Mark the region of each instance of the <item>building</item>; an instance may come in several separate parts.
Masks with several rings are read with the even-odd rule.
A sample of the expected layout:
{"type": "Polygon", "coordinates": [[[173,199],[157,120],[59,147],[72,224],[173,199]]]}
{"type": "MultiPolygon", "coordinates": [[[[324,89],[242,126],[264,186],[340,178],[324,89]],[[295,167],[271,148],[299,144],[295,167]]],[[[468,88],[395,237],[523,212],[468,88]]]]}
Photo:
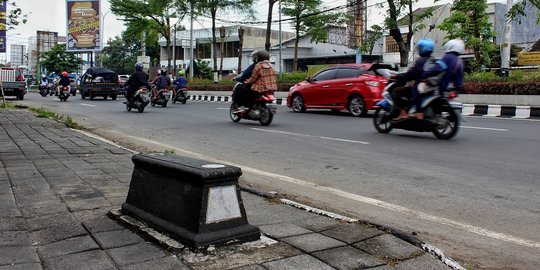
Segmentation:
{"type": "Polygon", "coordinates": [[[11,66],[16,67],[26,67],[27,65],[28,59],[27,61],[28,56],[26,52],[26,46],[21,44],[13,44],[11,45],[10,46],[10,58],[11,66]]]}

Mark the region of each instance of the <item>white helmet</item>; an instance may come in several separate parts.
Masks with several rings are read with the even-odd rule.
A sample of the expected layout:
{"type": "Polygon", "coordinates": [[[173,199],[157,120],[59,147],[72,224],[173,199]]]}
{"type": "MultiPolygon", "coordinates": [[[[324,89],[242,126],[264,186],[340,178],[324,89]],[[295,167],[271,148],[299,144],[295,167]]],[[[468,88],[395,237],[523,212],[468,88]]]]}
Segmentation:
{"type": "Polygon", "coordinates": [[[444,52],[446,53],[455,52],[459,54],[463,54],[465,51],[465,45],[463,40],[459,39],[452,39],[447,42],[444,47],[444,52]]]}

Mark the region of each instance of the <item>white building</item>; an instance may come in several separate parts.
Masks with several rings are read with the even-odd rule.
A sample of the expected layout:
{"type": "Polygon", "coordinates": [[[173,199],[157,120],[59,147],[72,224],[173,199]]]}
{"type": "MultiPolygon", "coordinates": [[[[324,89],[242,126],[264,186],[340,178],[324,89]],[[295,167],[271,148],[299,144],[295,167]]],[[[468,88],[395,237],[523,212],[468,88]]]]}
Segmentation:
{"type": "Polygon", "coordinates": [[[26,66],[27,64],[27,59],[26,46],[21,44],[13,44],[11,45],[10,46],[10,60],[11,66],[15,67],[19,67],[26,66]]]}

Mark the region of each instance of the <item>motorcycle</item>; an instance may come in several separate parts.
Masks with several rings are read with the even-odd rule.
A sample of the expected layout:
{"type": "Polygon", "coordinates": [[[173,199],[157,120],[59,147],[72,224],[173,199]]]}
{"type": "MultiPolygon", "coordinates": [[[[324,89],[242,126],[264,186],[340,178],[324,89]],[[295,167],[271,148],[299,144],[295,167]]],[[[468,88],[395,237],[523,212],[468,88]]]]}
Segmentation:
{"type": "MultiPolygon", "coordinates": [[[[264,93],[259,97],[252,101],[247,105],[248,109],[243,111],[238,110],[239,106],[233,101],[230,107],[230,117],[233,122],[239,122],[242,118],[249,120],[259,121],[262,126],[267,126],[273,121],[273,116],[277,110],[277,106],[273,102],[275,99],[272,92],[269,91],[264,93]]],[[[233,92],[237,90],[241,83],[237,83],[234,88],[233,92]]]]}
{"type": "Polygon", "coordinates": [[[169,89],[165,88],[164,89],[160,89],[157,93],[154,98],[151,99],[151,104],[153,107],[157,104],[162,106],[164,108],[166,107],[169,100],[171,96],[170,92],[169,94],[169,89]]]}
{"type": "Polygon", "coordinates": [[[182,103],[183,104],[185,104],[188,99],[188,89],[189,88],[185,87],[177,90],[176,89],[176,94],[173,93],[172,102],[175,103],[178,101],[182,103]]]}
{"type": "MultiPolygon", "coordinates": [[[[422,109],[424,112],[424,119],[420,119],[412,118],[400,120],[394,120],[399,114],[399,109],[395,107],[394,102],[390,93],[397,87],[404,85],[404,83],[391,80],[385,88],[383,92],[383,100],[376,103],[377,108],[373,120],[374,127],[380,133],[388,133],[394,129],[400,129],[418,132],[431,132],[439,139],[450,139],[456,135],[459,129],[461,113],[463,107],[462,103],[450,101],[457,96],[456,91],[450,91],[447,96],[442,96],[434,94],[424,97],[422,104],[422,109]]],[[[408,113],[415,113],[414,105],[408,113]]]]}
{"type": "Polygon", "coordinates": [[[50,89],[49,90],[49,85],[47,84],[41,84],[38,86],[39,94],[43,97],[47,97],[45,96],[49,95],[50,89]]]}
{"type": "Polygon", "coordinates": [[[60,101],[67,101],[67,100],[70,95],[70,87],[68,86],[58,86],[57,94],[60,101]]]}
{"type": "Polygon", "coordinates": [[[132,108],[136,108],[139,113],[142,113],[150,101],[148,96],[147,93],[148,91],[146,87],[141,87],[134,93],[133,98],[131,102],[127,101],[125,102],[126,106],[126,108],[128,112],[132,110],[132,108]]]}

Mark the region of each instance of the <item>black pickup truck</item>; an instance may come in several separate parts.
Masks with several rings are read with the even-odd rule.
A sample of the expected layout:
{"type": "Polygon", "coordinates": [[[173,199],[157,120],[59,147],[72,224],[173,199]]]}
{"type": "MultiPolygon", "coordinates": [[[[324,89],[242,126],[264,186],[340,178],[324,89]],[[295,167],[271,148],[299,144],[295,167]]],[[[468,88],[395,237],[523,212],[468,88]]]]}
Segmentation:
{"type": "MultiPolygon", "coordinates": [[[[1,85],[3,89],[4,96],[16,96],[18,100],[23,100],[24,96],[27,92],[25,79],[20,69],[16,68],[4,67],[0,69],[0,77],[1,85]]],[[[3,94],[0,92],[0,96],[3,94]]]]}
{"type": "Polygon", "coordinates": [[[106,99],[110,96],[112,100],[116,100],[120,90],[120,86],[117,73],[111,70],[104,68],[96,67],[92,67],[86,71],[84,75],[80,78],[79,91],[82,99],[85,99],[87,97],[92,100],[97,96],[100,96],[106,99]]]}

